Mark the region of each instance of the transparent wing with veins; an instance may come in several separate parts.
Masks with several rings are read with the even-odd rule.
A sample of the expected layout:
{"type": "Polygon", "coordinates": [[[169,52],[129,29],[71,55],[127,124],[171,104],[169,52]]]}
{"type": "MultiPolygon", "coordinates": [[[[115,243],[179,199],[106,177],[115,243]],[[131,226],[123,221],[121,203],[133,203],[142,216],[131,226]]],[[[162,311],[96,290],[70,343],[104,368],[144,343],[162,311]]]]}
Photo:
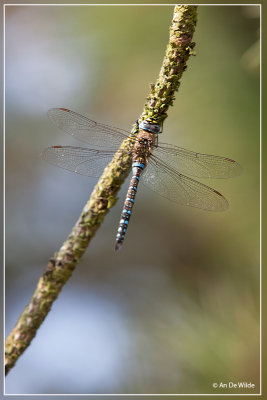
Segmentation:
{"type": "Polygon", "coordinates": [[[230,206],[224,196],[217,191],[176,171],[152,155],[148,164],[142,175],[142,180],[143,184],[160,195],[167,198],[172,201],[180,204],[212,211],[224,211],[230,206]]]}
{"type": "Polygon", "coordinates": [[[109,126],[104,124],[98,123],[90,119],[70,110],[62,108],[54,108],[49,110],[47,114],[49,118],[55,125],[75,138],[91,145],[92,146],[107,147],[116,150],[125,138],[126,140],[130,133],[122,129],[109,126]]]}
{"type": "MultiPolygon", "coordinates": [[[[100,177],[107,164],[111,161],[116,151],[123,141],[129,137],[129,132],[122,129],[109,126],[104,124],[98,123],[90,119],[70,110],[62,108],[54,108],[49,110],[47,114],[49,118],[55,125],[75,138],[92,146],[92,148],[77,147],[71,146],[53,146],[46,149],[41,153],[41,157],[49,163],[73,172],[87,176],[94,177],[100,177]]],[[[121,153],[127,154],[122,151],[121,153]]]]}
{"type": "Polygon", "coordinates": [[[158,147],[153,150],[153,154],[163,163],[165,163],[171,168],[181,173],[192,176],[203,178],[229,178],[242,174],[242,167],[235,161],[229,158],[198,153],[173,145],[162,143],[158,147]]]}
{"type": "MultiPolygon", "coordinates": [[[[104,169],[107,165],[112,159],[116,151],[111,151],[103,149],[100,150],[80,147],[66,146],[54,146],[46,149],[41,153],[41,157],[49,163],[73,172],[83,175],[91,177],[100,177],[104,169]]],[[[120,151],[123,156],[129,154],[125,151],[120,151]]]]}

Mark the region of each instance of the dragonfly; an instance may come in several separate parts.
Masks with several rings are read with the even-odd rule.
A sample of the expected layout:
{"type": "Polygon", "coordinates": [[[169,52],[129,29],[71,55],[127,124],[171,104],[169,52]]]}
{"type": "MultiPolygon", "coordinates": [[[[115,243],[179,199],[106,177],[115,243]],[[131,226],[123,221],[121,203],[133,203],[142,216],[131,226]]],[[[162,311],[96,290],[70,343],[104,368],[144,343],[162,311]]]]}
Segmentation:
{"type": "Polygon", "coordinates": [[[242,167],[234,159],[213,155],[203,154],[165,143],[158,143],[158,136],[161,132],[161,128],[154,118],[148,118],[137,122],[137,127],[136,135],[132,135],[126,130],[99,123],[66,108],[52,108],[47,113],[50,120],[59,128],[77,139],[90,145],[90,147],[80,147],[56,145],[46,149],[41,153],[42,158],[54,165],[79,174],[92,177],[99,177],[105,167],[114,155],[123,141],[130,138],[133,144],[130,153],[132,165],[132,175],[121,215],[116,237],[115,250],[119,250],[123,243],[128,226],[140,179],[144,185],[173,202],[210,211],[225,211],[229,206],[227,199],[218,191],[186,175],[201,178],[229,178],[239,175],[242,171],[242,167]]]}

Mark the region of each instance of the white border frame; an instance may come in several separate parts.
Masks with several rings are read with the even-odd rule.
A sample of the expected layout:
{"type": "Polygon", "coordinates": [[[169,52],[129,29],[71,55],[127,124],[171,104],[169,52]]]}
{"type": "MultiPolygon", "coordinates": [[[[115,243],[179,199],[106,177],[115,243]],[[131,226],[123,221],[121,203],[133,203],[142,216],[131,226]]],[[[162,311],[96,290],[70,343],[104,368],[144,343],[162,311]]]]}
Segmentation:
{"type": "MultiPolygon", "coordinates": [[[[95,394],[91,393],[87,394],[35,394],[5,394],[5,372],[3,367],[3,391],[4,396],[89,396],[165,396],[262,396],[262,228],[261,224],[262,218],[262,4],[257,3],[241,4],[234,3],[232,4],[210,4],[206,3],[200,4],[192,4],[182,3],[182,5],[211,6],[260,6],[260,309],[259,307],[260,315],[260,393],[225,393],[189,394],[156,394],[158,393],[148,394],[144,393],[140,394],[129,394],[125,393],[107,394],[95,394]]],[[[159,4],[145,3],[141,4],[133,3],[122,4],[118,3],[111,4],[107,3],[99,4],[100,3],[84,4],[80,3],[76,4],[68,4],[64,3],[60,4],[34,4],[24,3],[20,4],[16,3],[9,4],[4,2],[3,7],[3,189],[3,242],[3,319],[3,339],[5,336],[5,14],[6,6],[10,7],[15,6],[29,6],[33,7],[38,6],[117,6],[175,6],[177,3],[159,4]]],[[[3,365],[4,367],[4,350],[3,352],[3,365]]]]}

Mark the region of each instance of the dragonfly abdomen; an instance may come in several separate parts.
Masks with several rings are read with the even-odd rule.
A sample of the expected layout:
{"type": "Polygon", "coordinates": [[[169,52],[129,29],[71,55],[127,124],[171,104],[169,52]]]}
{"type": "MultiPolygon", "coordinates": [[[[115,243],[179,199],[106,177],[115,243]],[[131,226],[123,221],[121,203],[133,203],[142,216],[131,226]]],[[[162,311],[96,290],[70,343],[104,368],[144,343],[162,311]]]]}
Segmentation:
{"type": "Polygon", "coordinates": [[[132,169],[133,173],[127,193],[121,217],[116,237],[115,251],[119,250],[123,242],[128,227],[129,221],[131,216],[136,194],[139,181],[142,170],[145,168],[145,164],[138,162],[134,162],[132,165],[132,169]]]}

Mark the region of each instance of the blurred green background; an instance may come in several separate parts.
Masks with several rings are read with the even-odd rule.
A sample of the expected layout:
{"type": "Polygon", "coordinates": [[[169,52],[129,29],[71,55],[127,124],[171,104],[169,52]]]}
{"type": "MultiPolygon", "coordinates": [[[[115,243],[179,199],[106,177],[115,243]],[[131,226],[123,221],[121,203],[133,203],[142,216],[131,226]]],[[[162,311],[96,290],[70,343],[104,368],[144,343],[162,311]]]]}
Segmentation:
{"type": "MultiPolygon", "coordinates": [[[[259,6],[199,6],[195,37],[197,57],[191,57],[174,104],[164,125],[163,141],[200,152],[220,155],[236,159],[244,168],[243,176],[230,180],[202,181],[222,192],[230,202],[230,209],[223,213],[213,213],[175,205],[140,186],[125,243],[118,254],[114,254],[114,241],[128,182],[123,186],[117,203],[106,218],[72,277],[60,295],[31,345],[19,360],[6,379],[6,393],[217,393],[259,393],[259,184],[260,141],[259,72],[259,6]],[[214,389],[212,383],[253,382],[256,389],[214,389]]],[[[129,130],[140,114],[151,83],[157,79],[168,40],[168,31],[174,7],[162,6],[7,6],[6,11],[6,334],[10,332],[22,310],[28,302],[48,260],[66,238],[97,181],[76,175],[44,163],[38,156],[49,145],[80,145],[70,137],[52,126],[46,117],[46,111],[52,107],[66,107],[96,120],[129,130]]]]}

